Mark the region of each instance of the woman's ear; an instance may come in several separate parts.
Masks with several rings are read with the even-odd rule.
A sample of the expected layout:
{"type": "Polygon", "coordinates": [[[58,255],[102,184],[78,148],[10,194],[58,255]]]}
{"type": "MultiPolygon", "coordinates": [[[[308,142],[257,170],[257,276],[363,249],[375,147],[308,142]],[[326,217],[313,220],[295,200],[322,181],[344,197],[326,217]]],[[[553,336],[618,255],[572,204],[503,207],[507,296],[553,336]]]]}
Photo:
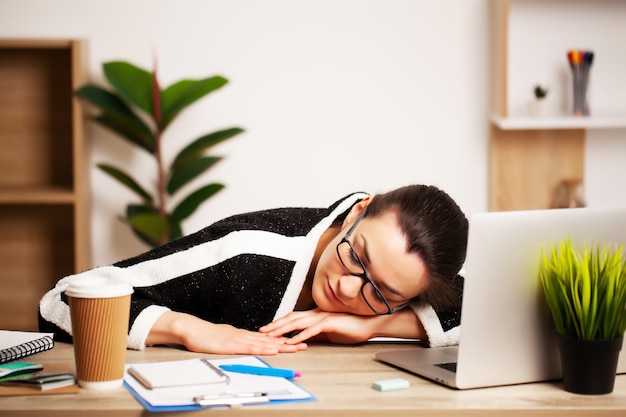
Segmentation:
{"type": "Polygon", "coordinates": [[[373,198],[372,196],[367,196],[353,206],[348,214],[344,220],[342,227],[344,227],[347,225],[352,225],[365,208],[370,204],[373,198]]]}

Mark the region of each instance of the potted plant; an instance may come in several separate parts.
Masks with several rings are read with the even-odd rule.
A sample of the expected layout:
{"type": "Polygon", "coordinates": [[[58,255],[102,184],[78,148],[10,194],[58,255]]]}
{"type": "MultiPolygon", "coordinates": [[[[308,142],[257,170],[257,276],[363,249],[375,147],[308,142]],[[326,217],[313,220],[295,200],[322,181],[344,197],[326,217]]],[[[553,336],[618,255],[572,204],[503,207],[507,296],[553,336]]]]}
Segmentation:
{"type": "Polygon", "coordinates": [[[569,238],[561,241],[558,247],[552,245],[541,254],[539,275],[543,290],[558,337],[564,384],[566,391],[584,394],[604,394],[612,392],[615,378],[618,358],[626,328],[626,261],[623,250],[623,245],[613,248],[605,244],[597,244],[590,246],[576,246],[569,238]]]}
{"type": "Polygon", "coordinates": [[[533,98],[530,103],[530,115],[537,117],[544,116],[546,112],[545,108],[546,106],[546,100],[548,95],[549,89],[538,84],[533,88],[533,98]]]}
{"type": "Polygon", "coordinates": [[[548,88],[545,88],[538,84],[534,88],[534,93],[535,97],[537,100],[541,100],[546,98],[548,94],[548,88]]]}
{"type": "Polygon", "coordinates": [[[143,242],[154,247],[183,235],[181,222],[190,216],[201,204],[225,187],[220,183],[211,183],[201,187],[181,198],[176,206],[170,208],[170,200],[194,179],[220,161],[222,157],[205,155],[207,149],[243,132],[241,128],[233,127],[204,135],[194,140],[182,149],[167,167],[162,150],[162,143],[167,129],[183,109],[208,94],[222,87],[228,82],[224,77],[214,76],[197,80],[181,80],[163,89],[159,85],[156,70],[150,72],[124,61],[104,62],[103,69],[106,79],[111,85],[112,91],[90,83],[77,90],[76,95],[100,109],[100,114],[94,116],[93,120],[120,135],[123,139],[145,151],[155,159],[156,185],[152,193],[126,171],[108,164],[98,164],[99,168],[138,195],[140,202],[128,204],[123,219],[143,242]]]}

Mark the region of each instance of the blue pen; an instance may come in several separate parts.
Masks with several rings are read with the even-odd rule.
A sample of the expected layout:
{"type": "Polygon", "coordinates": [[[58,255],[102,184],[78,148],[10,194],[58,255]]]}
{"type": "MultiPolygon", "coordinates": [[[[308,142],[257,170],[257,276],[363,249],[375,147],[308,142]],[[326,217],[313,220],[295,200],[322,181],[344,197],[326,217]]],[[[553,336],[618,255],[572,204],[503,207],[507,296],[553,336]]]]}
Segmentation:
{"type": "Polygon", "coordinates": [[[301,373],[293,370],[287,369],[268,367],[262,367],[245,365],[237,364],[225,364],[219,366],[222,370],[231,372],[252,374],[259,375],[281,377],[289,378],[300,377],[301,373]]]}

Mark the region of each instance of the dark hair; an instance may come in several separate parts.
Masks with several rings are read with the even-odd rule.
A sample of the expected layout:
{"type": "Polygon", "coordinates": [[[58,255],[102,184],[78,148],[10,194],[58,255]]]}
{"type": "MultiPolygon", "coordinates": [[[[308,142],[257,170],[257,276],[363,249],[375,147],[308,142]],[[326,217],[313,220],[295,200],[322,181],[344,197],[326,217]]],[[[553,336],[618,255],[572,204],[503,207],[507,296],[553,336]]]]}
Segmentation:
{"type": "Polygon", "coordinates": [[[386,193],[375,195],[367,208],[366,217],[374,217],[389,211],[395,211],[401,229],[406,236],[408,252],[418,254],[424,261],[428,274],[429,284],[427,290],[417,298],[427,301],[436,310],[461,304],[458,284],[455,280],[465,260],[468,234],[468,220],[454,200],[446,193],[435,186],[421,185],[410,185],[386,193]]]}

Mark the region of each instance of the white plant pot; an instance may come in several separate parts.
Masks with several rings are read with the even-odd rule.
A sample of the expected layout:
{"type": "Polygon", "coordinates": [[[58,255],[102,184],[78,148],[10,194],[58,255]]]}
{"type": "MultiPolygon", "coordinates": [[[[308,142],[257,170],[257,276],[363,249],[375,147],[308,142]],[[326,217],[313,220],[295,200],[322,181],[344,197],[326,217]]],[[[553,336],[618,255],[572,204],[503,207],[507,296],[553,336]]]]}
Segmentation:
{"type": "Polygon", "coordinates": [[[532,117],[543,117],[547,116],[548,112],[548,108],[546,99],[534,99],[529,102],[529,115],[532,117]]]}

